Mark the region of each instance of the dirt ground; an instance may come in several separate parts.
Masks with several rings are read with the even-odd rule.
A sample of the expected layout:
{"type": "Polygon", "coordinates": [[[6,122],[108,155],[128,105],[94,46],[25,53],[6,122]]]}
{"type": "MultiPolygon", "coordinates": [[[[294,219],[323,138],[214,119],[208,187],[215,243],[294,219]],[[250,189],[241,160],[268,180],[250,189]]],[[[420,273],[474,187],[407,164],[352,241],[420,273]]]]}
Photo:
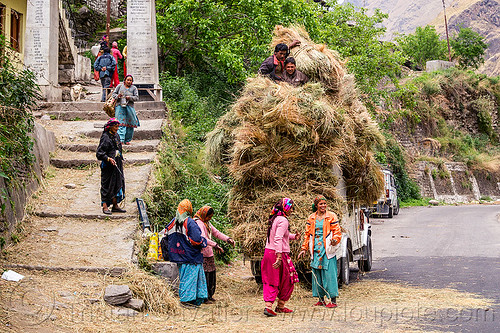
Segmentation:
{"type": "Polygon", "coordinates": [[[340,290],[337,309],[316,308],[312,306],[316,301],[307,288],[298,284],[287,306],[296,312],[292,314],[280,315],[275,318],[266,318],[262,313],[263,309],[262,292],[251,276],[249,263],[243,264],[243,260],[236,260],[231,266],[218,267],[218,286],[215,297],[219,300],[214,305],[203,305],[198,309],[186,309],[178,306],[177,300],[171,291],[167,291],[164,301],[173,304],[169,313],[142,312],[134,317],[119,316],[113,313],[114,308],[103,301],[104,288],[110,284],[128,284],[134,277],[110,277],[94,273],[72,272],[52,272],[16,270],[27,277],[18,283],[0,280],[0,331],[11,332],[182,332],[305,332],[430,332],[434,330],[422,324],[422,319],[437,319],[444,312],[461,313],[473,308],[487,310],[493,301],[470,294],[450,289],[425,289],[407,285],[375,281],[363,278],[340,290]]]}

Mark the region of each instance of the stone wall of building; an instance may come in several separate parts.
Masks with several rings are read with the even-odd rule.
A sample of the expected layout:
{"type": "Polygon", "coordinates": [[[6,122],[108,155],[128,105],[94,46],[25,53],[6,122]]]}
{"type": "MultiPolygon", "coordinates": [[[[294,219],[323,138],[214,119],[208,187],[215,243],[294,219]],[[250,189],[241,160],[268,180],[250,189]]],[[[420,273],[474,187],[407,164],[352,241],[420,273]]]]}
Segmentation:
{"type": "MultiPolygon", "coordinates": [[[[126,0],[111,0],[111,17],[115,19],[126,15],[127,10],[126,5],[126,0]]],[[[107,0],[85,0],[87,6],[93,10],[106,15],[107,11],[107,0]]]]}

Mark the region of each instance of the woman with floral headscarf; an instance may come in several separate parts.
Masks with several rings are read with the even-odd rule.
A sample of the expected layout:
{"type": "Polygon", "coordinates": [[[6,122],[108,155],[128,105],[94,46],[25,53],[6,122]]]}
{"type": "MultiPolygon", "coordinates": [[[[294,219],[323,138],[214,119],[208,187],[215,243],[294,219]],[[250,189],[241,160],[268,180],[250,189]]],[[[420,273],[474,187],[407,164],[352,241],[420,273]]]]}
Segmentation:
{"type": "Polygon", "coordinates": [[[179,294],[181,305],[187,307],[198,307],[208,298],[206,281],[203,269],[203,256],[201,252],[202,248],[206,247],[207,243],[206,239],[201,235],[201,231],[196,222],[190,217],[193,212],[192,204],[189,200],[185,199],[179,203],[175,218],[170,221],[166,228],[168,240],[169,257],[170,261],[178,264],[179,272],[179,294]]]}
{"type": "Polygon", "coordinates": [[[263,286],[263,296],[265,303],[264,315],[273,317],[280,313],[290,313],[294,311],[285,307],[285,302],[289,300],[294,288],[294,283],[298,282],[298,277],[289,254],[290,250],[289,240],[295,240],[300,238],[300,233],[291,234],[289,230],[289,224],[288,217],[293,210],[293,200],[289,198],[283,198],[274,205],[268,220],[267,240],[264,255],[261,264],[261,270],[263,286]],[[276,308],[273,312],[272,306],[277,297],[278,303],[276,308]]]}
{"type": "Polygon", "coordinates": [[[336,300],[338,293],[337,272],[336,247],[340,242],[342,236],[338,218],[336,214],[327,210],[327,202],[325,197],[319,196],[314,199],[313,212],[308,218],[306,226],[305,237],[301,251],[298,256],[300,258],[309,250],[311,257],[312,279],[312,289],[313,297],[319,297],[319,301],[314,306],[325,306],[328,308],[333,308],[337,307],[336,300]]]}
{"type": "Polygon", "coordinates": [[[194,219],[200,228],[202,236],[207,240],[207,247],[202,249],[203,259],[203,266],[207,282],[208,298],[204,303],[210,304],[215,302],[214,295],[216,287],[216,271],[213,248],[219,253],[223,253],[224,251],[217,243],[212,240],[212,235],[216,238],[229,243],[234,246],[234,240],[216,229],[210,222],[210,221],[214,214],[213,208],[209,206],[204,206],[198,210],[194,217],[194,219]]]}
{"type": "Polygon", "coordinates": [[[125,184],[123,172],[123,161],[122,146],[117,133],[120,122],[115,118],[110,118],[104,127],[97,150],[96,155],[97,159],[101,161],[101,198],[102,210],[104,214],[111,214],[114,212],[124,213],[126,211],[117,206],[125,198],[125,184]],[[108,208],[113,205],[111,210],[108,208]]]}

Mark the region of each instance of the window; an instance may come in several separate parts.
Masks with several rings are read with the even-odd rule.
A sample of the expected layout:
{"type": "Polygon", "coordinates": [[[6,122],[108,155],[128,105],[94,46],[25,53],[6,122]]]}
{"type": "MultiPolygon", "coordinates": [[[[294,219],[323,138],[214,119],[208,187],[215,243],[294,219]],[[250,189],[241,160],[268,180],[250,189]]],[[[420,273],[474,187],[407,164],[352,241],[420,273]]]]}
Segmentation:
{"type": "Polygon", "coordinates": [[[20,43],[21,33],[21,29],[22,15],[14,10],[11,10],[11,34],[10,38],[11,46],[15,51],[20,52],[21,47],[20,43]]]}

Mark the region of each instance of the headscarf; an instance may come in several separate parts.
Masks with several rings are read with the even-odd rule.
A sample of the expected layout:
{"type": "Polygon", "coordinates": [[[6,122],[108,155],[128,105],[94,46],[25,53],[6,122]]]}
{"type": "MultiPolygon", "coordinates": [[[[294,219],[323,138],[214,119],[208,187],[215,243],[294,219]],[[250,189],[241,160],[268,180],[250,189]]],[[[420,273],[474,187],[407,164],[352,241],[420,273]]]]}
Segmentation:
{"type": "Polygon", "coordinates": [[[206,226],[209,237],[210,239],[211,237],[211,229],[209,221],[209,217],[213,217],[214,212],[213,208],[209,206],[204,206],[198,210],[193,218],[197,218],[202,221],[205,225],[206,226]]]}
{"type": "Polygon", "coordinates": [[[114,48],[118,48],[118,44],[115,40],[113,43],[112,41],[112,47],[114,48]]]}
{"type": "Polygon", "coordinates": [[[319,202],[322,201],[327,201],[327,200],[324,196],[320,195],[321,196],[317,196],[314,200],[314,202],[312,206],[312,211],[315,212],[317,211],[319,202]]]}
{"type": "Polygon", "coordinates": [[[110,118],[107,123],[106,123],[104,127],[104,131],[109,131],[110,128],[115,125],[121,123],[115,118],[110,118]]]}
{"type": "Polygon", "coordinates": [[[199,209],[196,213],[194,217],[199,219],[205,223],[208,223],[207,218],[212,216],[214,213],[214,211],[212,207],[208,206],[203,206],[203,207],[199,209]]]}
{"type": "Polygon", "coordinates": [[[101,43],[102,42],[106,41],[106,37],[107,39],[108,35],[103,35],[101,39],[101,43]]]}
{"type": "Polygon", "coordinates": [[[193,211],[192,205],[190,201],[187,199],[183,199],[179,204],[176,213],[175,221],[176,227],[181,226],[184,221],[190,216],[192,215],[193,211]]]}
{"type": "Polygon", "coordinates": [[[288,198],[282,198],[274,205],[268,220],[268,233],[267,231],[268,243],[271,229],[275,219],[278,216],[288,216],[288,214],[293,206],[294,203],[292,199],[288,198]]]}

